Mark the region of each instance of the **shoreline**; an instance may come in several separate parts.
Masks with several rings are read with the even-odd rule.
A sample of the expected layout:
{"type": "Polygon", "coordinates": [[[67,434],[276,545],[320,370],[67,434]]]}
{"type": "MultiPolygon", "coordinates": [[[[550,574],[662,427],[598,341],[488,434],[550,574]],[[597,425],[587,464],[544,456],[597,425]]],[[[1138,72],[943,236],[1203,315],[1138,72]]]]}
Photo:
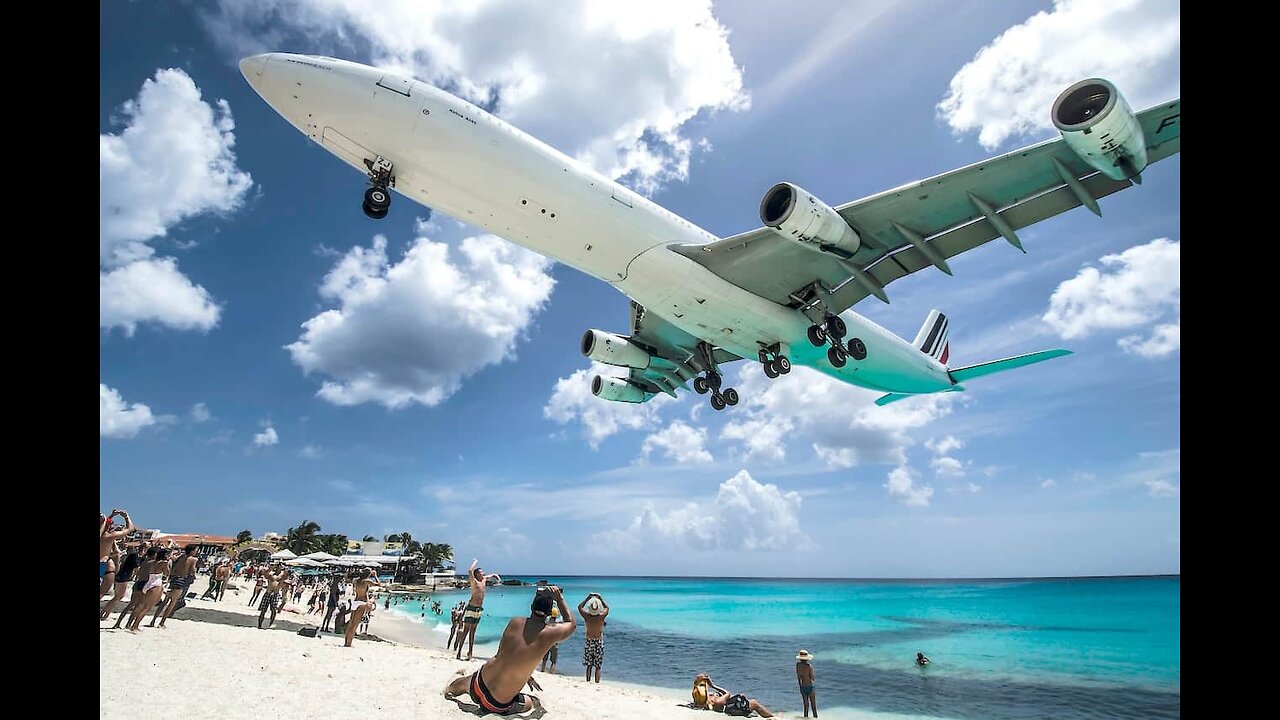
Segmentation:
{"type": "MultiPolygon", "coordinates": [[[[298,715],[310,718],[347,718],[372,712],[394,716],[457,718],[474,718],[476,706],[465,693],[454,701],[443,698],[443,687],[456,676],[478,670],[494,647],[479,648],[473,661],[457,661],[441,647],[429,649],[414,641],[411,621],[380,610],[371,623],[371,640],[357,639],[351,648],[344,648],[342,636],[321,632],[314,639],[296,634],[301,627],[318,626],[323,617],[280,611],[273,629],[257,629],[257,608],[246,605],[252,589],[232,585],[222,602],[193,600],[168,621],[165,629],[144,627],[135,635],[100,622],[100,717],[137,719],[180,717],[205,718],[298,715]]],[[[543,690],[534,692],[546,713],[568,720],[628,720],[651,717],[682,717],[684,697],[665,689],[606,681],[597,685],[571,675],[534,673],[543,690]]]]}

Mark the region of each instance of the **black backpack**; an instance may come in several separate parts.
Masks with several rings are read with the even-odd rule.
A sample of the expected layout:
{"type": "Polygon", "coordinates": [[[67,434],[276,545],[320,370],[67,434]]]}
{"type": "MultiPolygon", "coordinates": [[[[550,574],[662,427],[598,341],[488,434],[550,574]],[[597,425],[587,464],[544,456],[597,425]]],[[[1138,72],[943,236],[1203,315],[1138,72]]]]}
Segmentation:
{"type": "Polygon", "coordinates": [[[751,712],[749,699],[744,694],[734,694],[726,702],[724,706],[724,714],[728,716],[748,716],[751,712]]]}

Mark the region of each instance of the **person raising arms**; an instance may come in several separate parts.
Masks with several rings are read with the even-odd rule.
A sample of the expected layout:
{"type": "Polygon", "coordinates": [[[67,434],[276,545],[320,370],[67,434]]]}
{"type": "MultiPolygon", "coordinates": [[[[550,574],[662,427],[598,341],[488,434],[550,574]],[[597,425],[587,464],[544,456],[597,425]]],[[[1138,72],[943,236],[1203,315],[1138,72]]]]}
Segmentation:
{"type": "Polygon", "coordinates": [[[378,578],[371,568],[365,568],[354,585],[355,601],[352,607],[352,615],[348,620],[345,635],[345,647],[351,647],[358,627],[361,621],[373,608],[374,604],[369,595],[370,589],[374,587],[381,588],[378,578]]]}

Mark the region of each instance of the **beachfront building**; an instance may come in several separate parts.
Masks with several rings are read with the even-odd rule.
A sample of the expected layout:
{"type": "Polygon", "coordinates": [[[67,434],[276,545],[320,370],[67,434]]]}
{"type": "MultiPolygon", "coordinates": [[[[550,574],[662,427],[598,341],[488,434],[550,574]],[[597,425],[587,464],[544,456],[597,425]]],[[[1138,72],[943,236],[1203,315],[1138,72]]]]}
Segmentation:
{"type": "Polygon", "coordinates": [[[229,548],[235,546],[237,542],[235,537],[204,534],[178,533],[165,533],[158,530],[152,530],[147,532],[147,539],[167,544],[171,539],[178,548],[194,543],[198,546],[197,555],[201,557],[207,557],[227,554],[229,548]]]}
{"type": "Polygon", "coordinates": [[[396,542],[370,541],[348,541],[346,555],[371,557],[386,556],[400,556],[404,550],[404,543],[396,542]]]}

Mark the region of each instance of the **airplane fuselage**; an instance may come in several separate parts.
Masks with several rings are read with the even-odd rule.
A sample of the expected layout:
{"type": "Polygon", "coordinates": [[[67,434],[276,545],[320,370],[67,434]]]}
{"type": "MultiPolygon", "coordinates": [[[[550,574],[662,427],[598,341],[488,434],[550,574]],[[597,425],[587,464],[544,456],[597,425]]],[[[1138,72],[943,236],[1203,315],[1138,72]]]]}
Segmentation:
{"type": "Polygon", "coordinates": [[[946,367],[894,334],[849,309],[840,314],[851,336],[866,342],[868,357],[835,368],[823,348],[814,347],[805,336],[812,321],[798,310],[775,303],[724,280],[696,262],[667,248],[675,244],[698,245],[718,240],[716,236],[609,179],[472,104],[425,83],[352,62],[311,56],[274,53],[245,59],[240,67],[256,91],[297,129],[364,174],[364,160],[381,156],[394,162],[395,190],[407,197],[605,281],[681,330],[753,361],[761,347],[777,343],[794,364],[812,367],[850,383],[887,392],[929,394],[954,387],[946,367]]]}

